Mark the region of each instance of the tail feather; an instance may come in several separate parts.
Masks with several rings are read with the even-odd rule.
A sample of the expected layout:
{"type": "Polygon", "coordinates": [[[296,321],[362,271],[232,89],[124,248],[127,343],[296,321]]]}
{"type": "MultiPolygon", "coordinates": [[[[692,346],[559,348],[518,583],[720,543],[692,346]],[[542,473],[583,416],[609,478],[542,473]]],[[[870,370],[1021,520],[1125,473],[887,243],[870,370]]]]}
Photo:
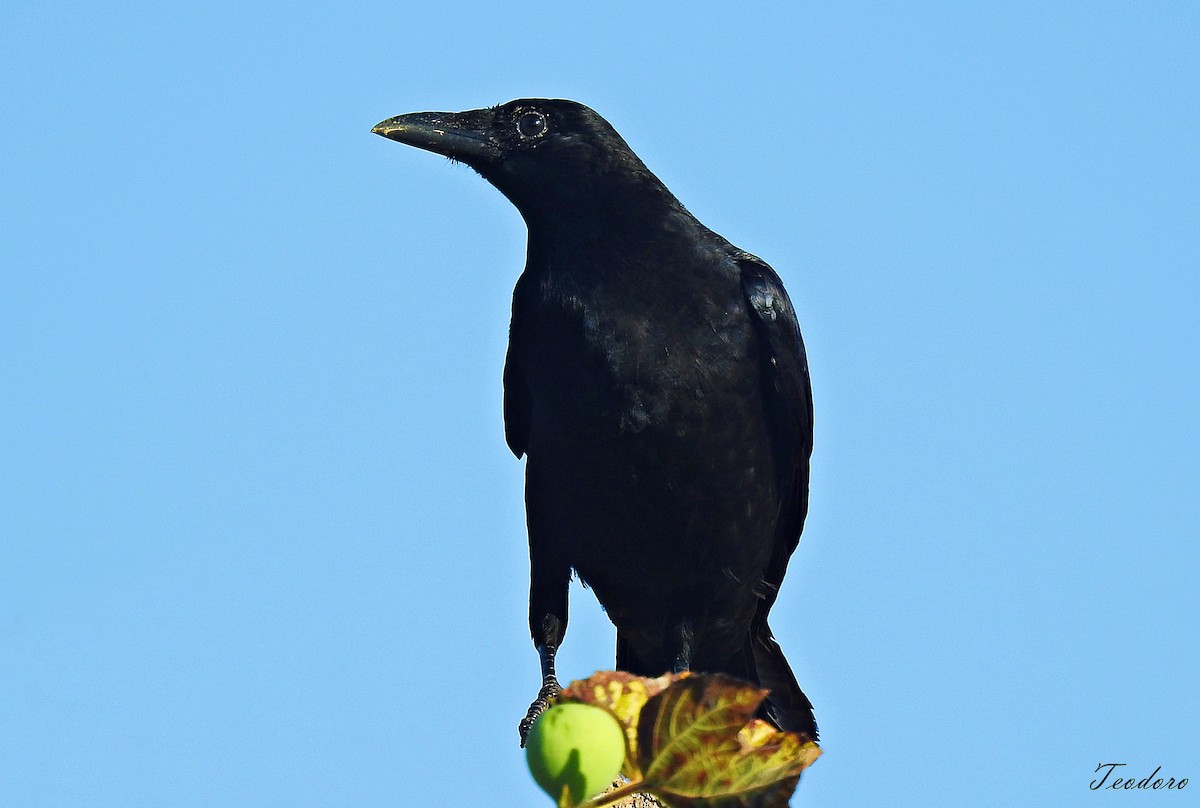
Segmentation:
{"type": "Polygon", "coordinates": [[[755,636],[748,639],[750,645],[759,684],[770,691],[766,704],[766,717],[782,730],[805,735],[814,742],[818,740],[818,731],[811,703],[800,687],[780,647],[767,625],[763,624],[755,636]]]}
{"type": "Polygon", "coordinates": [[[652,677],[661,675],[662,671],[652,669],[637,656],[631,644],[625,636],[618,630],[617,635],[615,669],[625,671],[640,676],[652,677]]]}

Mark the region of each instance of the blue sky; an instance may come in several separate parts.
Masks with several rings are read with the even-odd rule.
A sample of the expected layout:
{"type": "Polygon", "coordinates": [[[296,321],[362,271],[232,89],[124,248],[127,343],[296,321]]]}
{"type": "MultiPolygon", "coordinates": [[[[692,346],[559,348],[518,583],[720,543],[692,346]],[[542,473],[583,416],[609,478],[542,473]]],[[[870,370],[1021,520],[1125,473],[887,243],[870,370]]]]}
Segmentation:
{"type": "MultiPolygon", "coordinates": [[[[515,209],[470,170],[369,134],[373,123],[404,111],[475,108],[523,96],[574,97],[603,113],[699,219],[778,269],[795,300],[810,352],[817,422],[810,520],[771,621],[819,715],[826,754],[800,784],[797,806],[1093,805],[1088,785],[1102,761],[1197,780],[1173,802],[1194,804],[1200,789],[1197,611],[1200,355],[1200,10],[1190,3],[610,4],[575,9],[536,4],[13,3],[0,10],[0,493],[0,804],[7,806],[228,806],[549,805],[525,772],[515,728],[539,682],[527,631],[522,466],[503,446],[499,388],[511,289],[523,263],[524,227],[515,209]]],[[[560,671],[567,680],[611,665],[613,633],[589,592],[577,589],[560,671]]]]}

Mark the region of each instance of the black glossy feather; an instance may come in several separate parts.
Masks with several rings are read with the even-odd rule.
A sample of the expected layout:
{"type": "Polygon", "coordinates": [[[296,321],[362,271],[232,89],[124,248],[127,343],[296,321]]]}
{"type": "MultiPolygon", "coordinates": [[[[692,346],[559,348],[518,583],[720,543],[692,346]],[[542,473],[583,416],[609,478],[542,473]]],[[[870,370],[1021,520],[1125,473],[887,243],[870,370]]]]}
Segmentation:
{"type": "Polygon", "coordinates": [[[517,205],[529,228],[527,263],[514,292],[510,342],[504,370],[504,419],[508,446],[527,461],[526,499],[531,561],[530,628],[542,660],[543,688],[522,729],[557,690],[553,661],[566,629],[568,584],[572,568],[591,587],[618,629],[617,666],[647,676],[680,669],[725,672],[771,688],[767,715],[781,727],[817,737],[811,709],[766,622],[807,515],[813,405],[805,352],[793,306],[773,269],[698,223],[607,123],[588,107],[565,100],[525,99],[492,108],[461,113],[421,113],[389,119],[374,130],[388,137],[452,157],[473,167],[517,205]]]}

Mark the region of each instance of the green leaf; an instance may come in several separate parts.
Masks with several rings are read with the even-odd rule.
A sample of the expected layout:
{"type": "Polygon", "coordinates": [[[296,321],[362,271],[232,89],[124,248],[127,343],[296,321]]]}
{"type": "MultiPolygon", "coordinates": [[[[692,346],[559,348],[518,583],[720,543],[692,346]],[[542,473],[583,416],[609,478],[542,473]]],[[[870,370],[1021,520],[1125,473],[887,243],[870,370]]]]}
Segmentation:
{"type": "Polygon", "coordinates": [[[794,790],[801,772],[819,756],[820,749],[800,735],[776,731],[768,723],[753,718],[754,712],[768,693],[729,677],[716,674],[682,678],[646,702],[639,719],[637,737],[637,763],[644,776],[643,788],[674,808],[784,808],[794,790]]]}

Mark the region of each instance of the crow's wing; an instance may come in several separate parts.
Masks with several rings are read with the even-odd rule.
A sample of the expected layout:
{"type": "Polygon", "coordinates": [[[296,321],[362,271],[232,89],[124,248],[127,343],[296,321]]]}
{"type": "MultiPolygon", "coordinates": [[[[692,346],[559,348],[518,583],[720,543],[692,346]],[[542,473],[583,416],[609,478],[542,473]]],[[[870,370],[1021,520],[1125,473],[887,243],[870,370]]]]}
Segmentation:
{"type": "Polygon", "coordinates": [[[738,250],[733,256],[740,266],[742,287],[754,326],[760,339],[762,383],[778,477],[781,502],[772,555],[764,577],[768,590],[756,620],[763,624],[787,567],[788,561],[798,544],[808,510],[809,467],[813,441],[813,411],[810,379],[805,350],[795,311],[777,274],[765,263],[753,255],[738,250]]]}
{"type": "Polygon", "coordinates": [[[515,358],[510,344],[503,373],[503,409],[506,441],[510,449],[519,459],[527,451],[530,429],[531,407],[530,391],[515,358]]]}

